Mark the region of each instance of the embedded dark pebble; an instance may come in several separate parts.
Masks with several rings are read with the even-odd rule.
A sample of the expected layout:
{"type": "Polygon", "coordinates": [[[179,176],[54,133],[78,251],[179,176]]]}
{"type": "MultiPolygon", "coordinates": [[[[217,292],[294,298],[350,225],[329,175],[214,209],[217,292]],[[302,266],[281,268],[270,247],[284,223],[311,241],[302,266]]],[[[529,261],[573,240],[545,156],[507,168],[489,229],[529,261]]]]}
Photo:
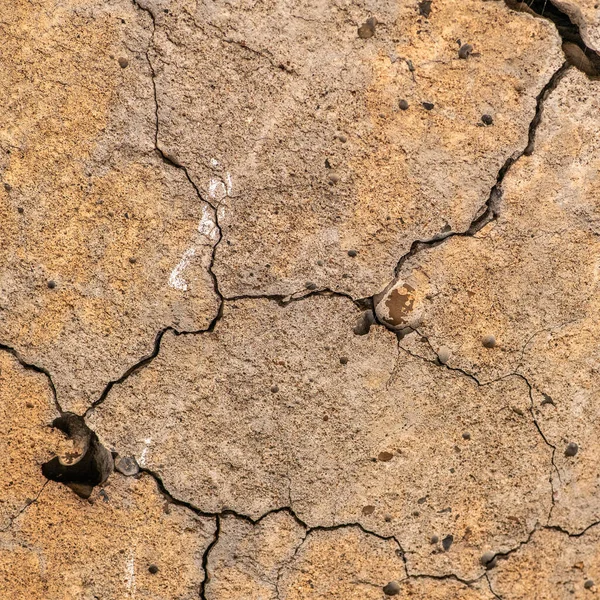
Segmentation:
{"type": "Polygon", "coordinates": [[[131,264],[135,264],[137,261],[138,260],[134,257],[130,257],[129,260],[129,261],[131,264]]]}
{"type": "Polygon", "coordinates": [[[271,385],[270,391],[273,393],[277,393],[279,391],[279,387],[277,385],[273,385],[272,387],[271,385]]]}
{"type": "Polygon", "coordinates": [[[340,364],[345,365],[348,363],[348,357],[343,356],[339,358],[340,364]]]}
{"type": "Polygon", "coordinates": [[[496,340],[494,336],[492,335],[487,335],[482,338],[482,345],[487,348],[494,348],[496,344],[496,340]]]}
{"type": "Polygon", "coordinates": [[[378,454],[378,459],[379,461],[386,462],[392,460],[393,456],[393,454],[389,452],[385,451],[383,451],[378,454]]]}
{"type": "Polygon", "coordinates": [[[432,0],[422,0],[419,4],[418,6],[419,10],[419,14],[427,18],[429,17],[431,12],[432,0]]]}
{"type": "Polygon", "coordinates": [[[129,63],[127,58],[121,57],[118,59],[118,63],[122,69],[127,67],[129,63]]]}
{"type": "Polygon", "coordinates": [[[52,280],[51,280],[47,282],[47,286],[49,289],[53,289],[56,288],[56,282],[52,280]]]}
{"type": "Polygon", "coordinates": [[[550,404],[555,405],[555,403],[551,397],[547,394],[542,392],[542,394],[544,398],[541,403],[542,407],[543,405],[550,404]]]}
{"type": "Polygon", "coordinates": [[[594,581],[590,579],[589,579],[585,581],[584,586],[585,589],[591,589],[594,585],[594,581]]]}
{"type": "Polygon", "coordinates": [[[354,335],[364,335],[368,334],[372,325],[376,323],[376,319],[372,310],[367,310],[360,316],[356,325],[353,329],[354,335]]]}
{"type": "Polygon", "coordinates": [[[405,99],[401,99],[399,102],[399,108],[402,110],[406,110],[409,108],[409,104],[408,103],[405,99]]]}
{"type": "Polygon", "coordinates": [[[471,438],[471,436],[469,432],[463,432],[462,436],[464,440],[470,440],[471,438]]]}
{"type": "Polygon", "coordinates": [[[417,500],[417,503],[420,505],[425,503],[427,499],[427,496],[423,497],[422,497],[417,500]]]}
{"type": "Polygon", "coordinates": [[[564,453],[566,457],[573,457],[578,453],[578,449],[579,449],[577,444],[573,442],[570,442],[567,446],[564,453]]]}
{"type": "Polygon", "coordinates": [[[371,505],[367,505],[362,508],[362,514],[366,516],[373,514],[373,513],[375,510],[375,506],[371,505]]]}
{"type": "Polygon", "coordinates": [[[317,260],[316,264],[319,266],[324,266],[324,261],[322,260],[317,260]]]}
{"type": "Polygon", "coordinates": [[[23,214],[24,213],[24,209],[22,207],[18,207],[17,210],[19,214],[23,214]]]}
{"type": "Polygon", "coordinates": [[[351,257],[356,257],[358,255],[358,251],[353,249],[349,250],[348,249],[347,255],[351,257]]]}
{"type": "Polygon", "coordinates": [[[468,59],[468,58],[473,51],[473,46],[467,43],[460,46],[458,53],[459,58],[464,59],[468,59]]]}
{"type": "Polygon", "coordinates": [[[369,17],[365,23],[361,25],[358,29],[358,34],[359,38],[364,39],[368,39],[374,36],[375,32],[375,27],[377,23],[377,19],[374,17],[369,17]]]}
{"type": "Polygon", "coordinates": [[[483,116],[482,114],[481,120],[485,125],[489,126],[493,124],[493,119],[491,115],[485,114],[483,116]]]}
{"type": "Polygon", "coordinates": [[[451,535],[447,535],[442,541],[442,546],[444,550],[444,551],[448,551],[450,548],[453,542],[453,536],[451,535]]]}
{"type": "Polygon", "coordinates": [[[383,591],[385,595],[390,596],[395,596],[399,594],[400,590],[400,586],[398,582],[396,581],[391,581],[383,587],[383,591]]]}
{"type": "Polygon", "coordinates": [[[310,290],[314,290],[318,287],[317,286],[315,283],[311,282],[306,282],[305,287],[310,290]]]}
{"type": "Polygon", "coordinates": [[[431,535],[430,542],[432,544],[437,544],[439,541],[439,537],[437,535],[433,535],[432,537],[431,535]]]}
{"type": "Polygon", "coordinates": [[[481,556],[480,561],[482,565],[487,567],[490,563],[494,562],[495,564],[495,556],[494,552],[488,551],[481,556]]]}
{"type": "Polygon", "coordinates": [[[4,183],[4,187],[7,192],[11,191],[12,187],[9,183],[4,183]]]}
{"type": "Polygon", "coordinates": [[[339,141],[343,143],[347,142],[347,137],[343,135],[338,135],[337,137],[339,141]]]}
{"type": "Polygon", "coordinates": [[[334,173],[331,173],[329,176],[331,183],[338,183],[340,180],[340,176],[334,173]]]}
{"type": "Polygon", "coordinates": [[[429,111],[433,109],[435,104],[427,102],[422,102],[422,106],[427,110],[429,111]]]}
{"type": "Polygon", "coordinates": [[[148,571],[152,574],[156,574],[159,570],[158,566],[157,566],[153,564],[148,567],[148,571]]]}

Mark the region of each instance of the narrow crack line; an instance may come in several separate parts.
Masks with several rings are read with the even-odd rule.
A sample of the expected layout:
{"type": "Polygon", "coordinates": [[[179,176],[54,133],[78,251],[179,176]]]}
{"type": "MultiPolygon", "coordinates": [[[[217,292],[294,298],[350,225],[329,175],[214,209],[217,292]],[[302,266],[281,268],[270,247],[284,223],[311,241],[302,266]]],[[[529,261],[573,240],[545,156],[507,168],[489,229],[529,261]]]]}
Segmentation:
{"type": "Polygon", "coordinates": [[[339,297],[347,299],[354,303],[357,307],[363,309],[372,308],[372,297],[355,298],[350,294],[326,287],[313,290],[304,290],[287,294],[246,294],[231,296],[224,296],[223,300],[229,302],[252,299],[264,299],[276,302],[281,306],[286,306],[292,303],[302,301],[316,296],[331,297],[339,297]]]}
{"type": "Polygon", "coordinates": [[[424,240],[415,240],[407,253],[400,257],[395,268],[394,277],[399,277],[402,267],[410,258],[427,249],[436,247],[454,237],[473,237],[487,225],[497,219],[499,215],[499,205],[503,194],[502,185],[505,177],[512,167],[524,155],[529,156],[533,152],[536,134],[541,121],[544,102],[556,87],[570,65],[565,62],[550,78],[536,97],[536,107],[534,116],[529,126],[528,143],[522,151],[514,153],[507,158],[497,174],[496,179],[485,202],[478,211],[468,227],[462,232],[449,232],[424,240]]]}
{"type": "MultiPolygon", "coordinates": [[[[250,53],[262,58],[269,62],[275,69],[294,75],[299,75],[292,67],[283,63],[277,63],[274,59],[269,51],[258,50],[250,46],[244,41],[239,41],[229,37],[221,27],[210,22],[206,22],[206,24],[215,30],[220,34],[219,39],[223,42],[231,45],[235,45],[250,53]]],[[[205,30],[201,23],[199,26],[200,29],[205,30]]]]}
{"type": "Polygon", "coordinates": [[[495,598],[499,600],[503,600],[501,596],[494,590],[490,579],[489,577],[489,573],[486,571],[484,575],[488,585],[490,592],[495,598]]]}
{"type": "Polygon", "coordinates": [[[6,351],[14,357],[24,369],[42,374],[47,378],[52,394],[55,407],[59,414],[63,416],[64,412],[60,405],[56,389],[50,373],[47,369],[36,364],[28,362],[22,358],[19,352],[14,348],[8,345],[0,343],[0,350],[6,351]]]}
{"type": "Polygon", "coordinates": [[[593,522],[580,531],[576,532],[572,532],[558,525],[552,525],[546,524],[542,529],[559,532],[566,535],[571,538],[577,538],[581,537],[586,534],[589,530],[594,528],[600,525],[600,520],[593,522]]]}
{"type": "Polygon", "coordinates": [[[200,585],[199,595],[202,600],[206,600],[206,587],[210,579],[208,571],[208,562],[210,553],[219,540],[221,529],[221,519],[219,515],[216,515],[215,522],[215,530],[214,537],[210,544],[207,547],[202,557],[202,569],[204,573],[204,578],[200,585]]]}
{"type": "Polygon", "coordinates": [[[163,337],[168,331],[176,331],[171,327],[165,327],[158,332],[155,338],[153,348],[150,354],[142,358],[137,362],[131,366],[118,378],[109,382],[100,395],[87,409],[83,414],[82,418],[86,419],[93,410],[103,403],[114,386],[122,383],[135,373],[142,369],[154,360],[159,353],[163,337]]]}
{"type": "Polygon", "coordinates": [[[386,536],[366,528],[361,523],[355,522],[341,523],[333,525],[320,525],[310,526],[300,518],[291,506],[280,507],[269,510],[257,518],[255,518],[232,509],[224,509],[220,511],[206,511],[201,509],[190,502],[176,498],[170,493],[159,474],[143,466],[139,471],[148,475],[154,479],[160,492],[169,503],[186,508],[199,516],[210,518],[232,516],[248,523],[254,526],[258,524],[270,515],[281,513],[286,513],[292,517],[296,523],[304,529],[309,534],[315,531],[333,531],[346,528],[357,528],[367,535],[370,535],[384,541],[392,541],[398,546],[406,567],[406,553],[401,543],[395,535],[386,536]]]}
{"type": "Polygon", "coordinates": [[[0,531],[0,532],[4,533],[10,530],[13,526],[16,520],[31,506],[36,503],[42,494],[46,487],[50,482],[50,480],[46,480],[34,498],[30,501],[25,503],[23,507],[14,515],[10,518],[8,523],[6,527],[0,531]]]}
{"type": "Polygon", "coordinates": [[[479,576],[473,579],[464,579],[460,577],[453,573],[450,573],[442,575],[438,575],[422,573],[410,573],[406,579],[429,579],[438,581],[449,580],[455,581],[469,587],[478,582],[486,576],[486,571],[479,576]]]}
{"type": "Polygon", "coordinates": [[[551,499],[551,503],[546,522],[546,526],[550,522],[555,504],[554,493],[554,482],[553,473],[555,472],[560,483],[562,483],[561,476],[555,461],[556,453],[557,449],[555,445],[550,442],[544,433],[534,413],[535,404],[533,394],[534,387],[532,386],[527,377],[515,371],[514,376],[524,381],[528,388],[530,401],[529,411],[535,427],[544,443],[551,449],[551,467],[549,475],[549,480],[551,499]]]}

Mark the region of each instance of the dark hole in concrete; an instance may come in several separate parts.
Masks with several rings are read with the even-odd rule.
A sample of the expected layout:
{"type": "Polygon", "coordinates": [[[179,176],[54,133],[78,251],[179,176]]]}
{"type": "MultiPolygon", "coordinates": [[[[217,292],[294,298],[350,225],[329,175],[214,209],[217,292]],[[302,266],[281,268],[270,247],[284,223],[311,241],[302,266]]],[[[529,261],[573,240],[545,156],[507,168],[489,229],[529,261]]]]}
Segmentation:
{"type": "Polygon", "coordinates": [[[89,497],[94,487],[106,481],[113,470],[113,458],[111,453],[100,443],[96,434],[86,424],[83,418],[72,413],[66,413],[53,421],[52,426],[64,432],[72,443],[72,448],[42,465],[42,473],[48,479],[65,484],[83,498],[89,497]]]}

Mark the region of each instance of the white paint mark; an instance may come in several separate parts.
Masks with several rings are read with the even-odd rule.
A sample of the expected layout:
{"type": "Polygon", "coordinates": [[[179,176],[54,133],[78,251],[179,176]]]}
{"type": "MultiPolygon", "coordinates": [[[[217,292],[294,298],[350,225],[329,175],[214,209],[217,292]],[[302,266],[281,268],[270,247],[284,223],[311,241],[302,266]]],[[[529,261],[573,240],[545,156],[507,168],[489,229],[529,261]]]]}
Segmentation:
{"type": "Polygon", "coordinates": [[[218,237],[218,230],[215,222],[212,217],[211,210],[208,206],[204,206],[201,219],[198,226],[198,232],[203,235],[207,237],[212,241],[216,240],[218,237]]]}
{"type": "Polygon", "coordinates": [[[144,439],[145,445],[139,460],[138,463],[141,467],[145,467],[147,454],[149,449],[149,445],[151,444],[152,440],[151,438],[144,439]]]}
{"type": "Polygon", "coordinates": [[[221,201],[227,195],[227,191],[225,185],[221,180],[213,178],[209,181],[208,192],[210,197],[214,200],[221,201]]]}
{"type": "Polygon", "coordinates": [[[135,547],[130,550],[129,556],[126,563],[127,581],[127,588],[130,598],[134,598],[136,592],[135,569],[135,547]]]}
{"type": "Polygon", "coordinates": [[[227,196],[231,196],[232,194],[232,189],[233,187],[231,174],[227,171],[225,180],[226,182],[226,192],[227,196]]]}
{"type": "Polygon", "coordinates": [[[187,291],[188,287],[186,282],[182,275],[184,271],[188,266],[190,261],[196,253],[196,249],[192,247],[185,251],[181,260],[171,273],[169,279],[169,285],[174,288],[183,291],[187,291]]]}

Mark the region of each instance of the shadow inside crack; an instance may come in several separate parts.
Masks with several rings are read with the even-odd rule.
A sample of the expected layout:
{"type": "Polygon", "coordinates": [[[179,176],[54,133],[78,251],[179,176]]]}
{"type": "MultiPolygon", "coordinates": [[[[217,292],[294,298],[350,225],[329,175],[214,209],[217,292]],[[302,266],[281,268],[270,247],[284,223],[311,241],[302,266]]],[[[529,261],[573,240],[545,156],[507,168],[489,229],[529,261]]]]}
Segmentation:
{"type": "Polygon", "coordinates": [[[563,42],[562,48],[568,62],[591,77],[600,76],[600,55],[586,45],[582,38],[579,25],[575,24],[567,13],[563,12],[549,0],[530,0],[523,2],[516,0],[504,0],[507,6],[516,11],[529,13],[534,16],[546,18],[554,23],[563,42]]]}
{"type": "Polygon", "coordinates": [[[82,498],[88,498],[91,494],[94,486],[104,483],[112,472],[114,467],[113,456],[100,442],[96,434],[86,424],[82,417],[71,413],[66,413],[53,421],[52,426],[66,434],[67,438],[64,443],[59,455],[42,465],[42,473],[47,479],[59,482],[69,487],[82,498]]]}

